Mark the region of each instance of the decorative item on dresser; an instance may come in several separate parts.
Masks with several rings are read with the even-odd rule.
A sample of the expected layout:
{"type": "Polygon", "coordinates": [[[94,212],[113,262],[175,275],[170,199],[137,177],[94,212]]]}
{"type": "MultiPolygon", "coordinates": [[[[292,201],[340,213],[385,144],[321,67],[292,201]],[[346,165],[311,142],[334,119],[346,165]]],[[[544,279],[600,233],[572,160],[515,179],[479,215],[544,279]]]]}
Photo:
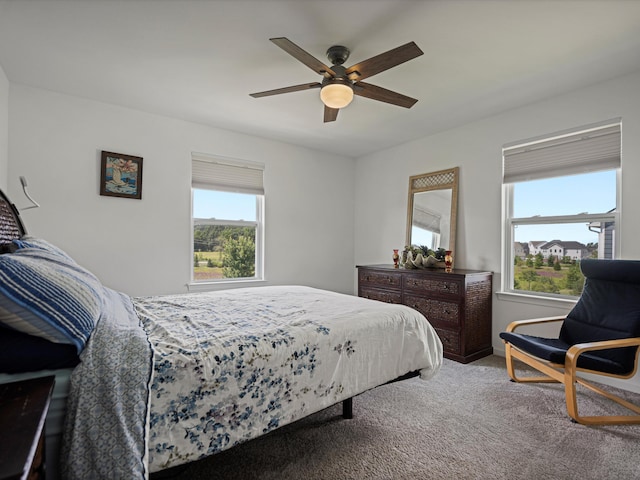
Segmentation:
{"type": "Polygon", "coordinates": [[[491,340],[492,320],[492,272],[475,270],[455,269],[449,274],[440,269],[403,270],[394,268],[393,265],[368,265],[358,267],[358,296],[390,303],[400,303],[411,307],[422,313],[435,328],[443,344],[444,357],[464,363],[473,361],[493,353],[491,340]]]}

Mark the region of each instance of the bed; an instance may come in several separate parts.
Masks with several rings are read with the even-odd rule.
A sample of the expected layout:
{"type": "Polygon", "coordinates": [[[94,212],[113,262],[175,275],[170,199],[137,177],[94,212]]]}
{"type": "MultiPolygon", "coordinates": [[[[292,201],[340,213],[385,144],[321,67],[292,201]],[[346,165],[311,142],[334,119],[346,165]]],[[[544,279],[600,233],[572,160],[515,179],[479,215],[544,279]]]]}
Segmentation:
{"type": "Polygon", "coordinates": [[[437,373],[442,361],[442,343],[424,316],[410,308],[303,286],[272,286],[135,298],[103,286],[97,278],[60,249],[45,240],[27,235],[16,209],[0,191],[0,332],[3,344],[13,346],[2,355],[0,382],[22,377],[56,373],[56,401],[47,419],[47,444],[50,473],[69,479],[149,478],[150,474],[216,454],[342,401],[346,418],[350,416],[351,398],[374,387],[418,373],[425,380],[437,373]]]}

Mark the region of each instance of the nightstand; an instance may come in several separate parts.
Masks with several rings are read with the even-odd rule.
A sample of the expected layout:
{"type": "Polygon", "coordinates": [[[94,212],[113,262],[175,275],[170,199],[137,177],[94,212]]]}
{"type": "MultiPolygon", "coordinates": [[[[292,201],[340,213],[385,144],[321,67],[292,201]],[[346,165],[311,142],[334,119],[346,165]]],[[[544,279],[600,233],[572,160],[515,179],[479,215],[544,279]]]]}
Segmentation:
{"type": "Polygon", "coordinates": [[[29,479],[27,480],[45,479],[45,453],[44,428],[46,415],[49,407],[55,380],[55,376],[50,376],[3,384],[0,384],[0,480],[29,479]]]}

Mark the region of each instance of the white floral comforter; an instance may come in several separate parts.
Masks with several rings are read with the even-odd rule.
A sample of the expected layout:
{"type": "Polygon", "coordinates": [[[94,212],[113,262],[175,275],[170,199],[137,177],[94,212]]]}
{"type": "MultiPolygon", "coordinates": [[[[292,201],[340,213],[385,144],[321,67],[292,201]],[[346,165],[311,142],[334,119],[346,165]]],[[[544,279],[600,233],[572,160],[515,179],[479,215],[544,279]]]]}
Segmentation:
{"type": "MultiPolygon", "coordinates": [[[[208,456],[265,433],[412,371],[419,370],[425,380],[436,373],[442,362],[442,346],[434,330],[420,313],[408,307],[388,304],[306,287],[284,286],[255,288],[132,299],[152,348],[153,368],[149,385],[142,376],[139,381],[140,391],[149,393],[148,429],[142,442],[148,443],[148,458],[142,458],[143,469],[129,472],[127,478],[143,478],[153,472],[208,456]]],[[[130,408],[122,404],[114,408],[120,413],[130,408]]],[[[113,457],[100,446],[102,457],[113,457]]],[[[128,449],[119,447],[117,455],[128,449]]]]}

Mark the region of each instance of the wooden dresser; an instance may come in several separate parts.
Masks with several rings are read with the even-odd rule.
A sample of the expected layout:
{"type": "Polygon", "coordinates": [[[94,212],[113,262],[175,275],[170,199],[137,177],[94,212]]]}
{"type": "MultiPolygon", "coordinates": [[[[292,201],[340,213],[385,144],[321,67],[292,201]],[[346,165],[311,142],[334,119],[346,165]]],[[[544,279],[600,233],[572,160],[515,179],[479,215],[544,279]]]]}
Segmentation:
{"type": "Polygon", "coordinates": [[[444,357],[464,363],[473,361],[493,353],[492,342],[492,273],[485,271],[455,269],[450,273],[445,273],[443,269],[409,269],[395,268],[391,265],[358,266],[358,296],[390,303],[404,304],[421,312],[435,328],[443,344],[444,357]]]}

